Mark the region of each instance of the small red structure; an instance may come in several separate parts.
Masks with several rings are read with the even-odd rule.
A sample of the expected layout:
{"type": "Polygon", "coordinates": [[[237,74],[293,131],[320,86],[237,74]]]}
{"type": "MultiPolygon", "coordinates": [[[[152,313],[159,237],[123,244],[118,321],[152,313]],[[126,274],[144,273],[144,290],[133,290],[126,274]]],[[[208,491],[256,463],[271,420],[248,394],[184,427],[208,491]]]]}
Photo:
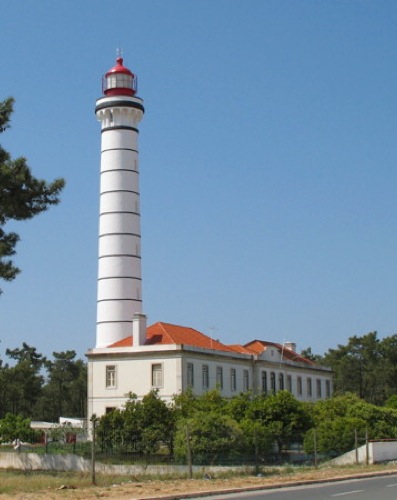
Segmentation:
{"type": "Polygon", "coordinates": [[[137,77],[127,68],[123,64],[123,58],[119,56],[116,60],[116,65],[105,74],[102,80],[102,91],[107,96],[123,95],[130,96],[134,96],[137,91],[137,77]]]}

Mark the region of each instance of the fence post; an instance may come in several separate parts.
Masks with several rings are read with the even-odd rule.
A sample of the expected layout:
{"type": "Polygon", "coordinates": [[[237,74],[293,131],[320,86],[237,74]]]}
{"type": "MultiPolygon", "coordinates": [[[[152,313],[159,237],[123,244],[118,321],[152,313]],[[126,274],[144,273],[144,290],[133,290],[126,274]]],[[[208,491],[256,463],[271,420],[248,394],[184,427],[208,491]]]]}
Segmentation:
{"type": "Polygon", "coordinates": [[[314,428],[313,436],[314,452],[314,465],[316,469],[318,467],[317,450],[317,437],[316,428],[314,428]]]}
{"type": "Polygon", "coordinates": [[[92,477],[92,484],[95,485],[96,483],[96,475],[95,466],[96,452],[95,447],[96,449],[96,424],[98,419],[97,418],[95,414],[93,414],[90,420],[91,420],[92,424],[92,440],[91,457],[92,471],[91,469],[92,477]]]}
{"type": "Polygon", "coordinates": [[[189,474],[189,478],[192,479],[193,475],[192,466],[192,458],[191,449],[190,434],[188,425],[186,425],[186,444],[187,458],[187,462],[189,474]]]}
{"type": "Polygon", "coordinates": [[[369,465],[369,445],[368,432],[368,428],[366,428],[365,440],[366,444],[366,465],[369,465]]]}
{"type": "Polygon", "coordinates": [[[253,438],[254,444],[255,462],[255,474],[258,475],[259,473],[259,469],[258,454],[259,456],[258,448],[257,429],[255,425],[254,427],[254,433],[253,438]]]}
{"type": "Polygon", "coordinates": [[[356,428],[354,432],[355,436],[355,463],[357,464],[359,463],[358,446],[358,437],[357,430],[356,428]]]}

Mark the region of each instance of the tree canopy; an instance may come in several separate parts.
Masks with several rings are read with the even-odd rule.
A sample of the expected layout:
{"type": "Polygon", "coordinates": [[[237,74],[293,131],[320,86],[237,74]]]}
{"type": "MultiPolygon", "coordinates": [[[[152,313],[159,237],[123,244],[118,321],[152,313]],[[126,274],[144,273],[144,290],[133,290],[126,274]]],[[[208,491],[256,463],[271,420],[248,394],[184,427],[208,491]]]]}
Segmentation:
{"type": "MultiPolygon", "coordinates": [[[[65,184],[64,179],[58,178],[51,182],[36,178],[32,173],[24,157],[12,159],[9,153],[0,145],[0,279],[12,281],[20,271],[14,264],[11,258],[15,253],[15,248],[20,236],[14,232],[6,232],[4,228],[7,222],[11,220],[18,221],[27,220],[46,210],[52,205],[58,204],[60,200],[59,196],[65,184]]],[[[14,102],[14,98],[8,98],[0,102],[0,134],[9,128],[14,102]]]]}
{"type": "Polygon", "coordinates": [[[321,364],[331,367],[334,372],[334,395],[350,392],[371,403],[379,405],[383,405],[389,397],[397,393],[397,334],[379,340],[376,330],[361,336],[351,336],[346,345],[339,345],[334,349],[329,349],[321,360],[321,364]]]}
{"type": "Polygon", "coordinates": [[[86,363],[82,360],[76,359],[76,351],[53,352],[53,360],[45,357],[33,347],[24,342],[20,348],[6,349],[6,354],[12,363],[4,362],[0,358],[0,419],[5,417],[8,413],[35,420],[58,421],[60,416],[77,417],[83,417],[86,413],[87,383],[87,370],[86,363]]]}

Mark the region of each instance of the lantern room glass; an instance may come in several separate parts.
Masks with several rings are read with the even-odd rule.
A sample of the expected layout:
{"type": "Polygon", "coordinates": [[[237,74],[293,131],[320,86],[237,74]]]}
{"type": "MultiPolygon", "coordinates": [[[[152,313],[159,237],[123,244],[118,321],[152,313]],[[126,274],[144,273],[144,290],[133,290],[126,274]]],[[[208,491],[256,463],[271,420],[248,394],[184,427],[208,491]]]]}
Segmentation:
{"type": "Polygon", "coordinates": [[[114,89],[118,89],[125,88],[129,89],[136,90],[136,77],[128,74],[120,73],[114,73],[104,77],[103,82],[103,91],[114,89]]]}

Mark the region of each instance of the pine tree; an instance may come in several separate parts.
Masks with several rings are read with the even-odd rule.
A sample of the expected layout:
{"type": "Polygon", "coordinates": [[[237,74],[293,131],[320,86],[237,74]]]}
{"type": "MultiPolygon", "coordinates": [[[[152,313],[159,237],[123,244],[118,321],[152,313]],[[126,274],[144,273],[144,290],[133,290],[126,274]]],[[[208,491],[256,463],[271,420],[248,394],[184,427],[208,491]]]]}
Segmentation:
{"type": "MultiPolygon", "coordinates": [[[[21,157],[13,160],[8,152],[0,146],[0,278],[9,281],[13,280],[20,271],[14,264],[10,257],[14,255],[19,236],[14,232],[6,232],[4,228],[7,222],[11,220],[19,221],[29,219],[44,211],[50,206],[60,203],[59,196],[65,184],[64,179],[56,179],[51,183],[33,176],[25,158],[21,157]]],[[[0,103],[0,134],[9,128],[14,102],[14,98],[8,98],[0,103]]]]}

